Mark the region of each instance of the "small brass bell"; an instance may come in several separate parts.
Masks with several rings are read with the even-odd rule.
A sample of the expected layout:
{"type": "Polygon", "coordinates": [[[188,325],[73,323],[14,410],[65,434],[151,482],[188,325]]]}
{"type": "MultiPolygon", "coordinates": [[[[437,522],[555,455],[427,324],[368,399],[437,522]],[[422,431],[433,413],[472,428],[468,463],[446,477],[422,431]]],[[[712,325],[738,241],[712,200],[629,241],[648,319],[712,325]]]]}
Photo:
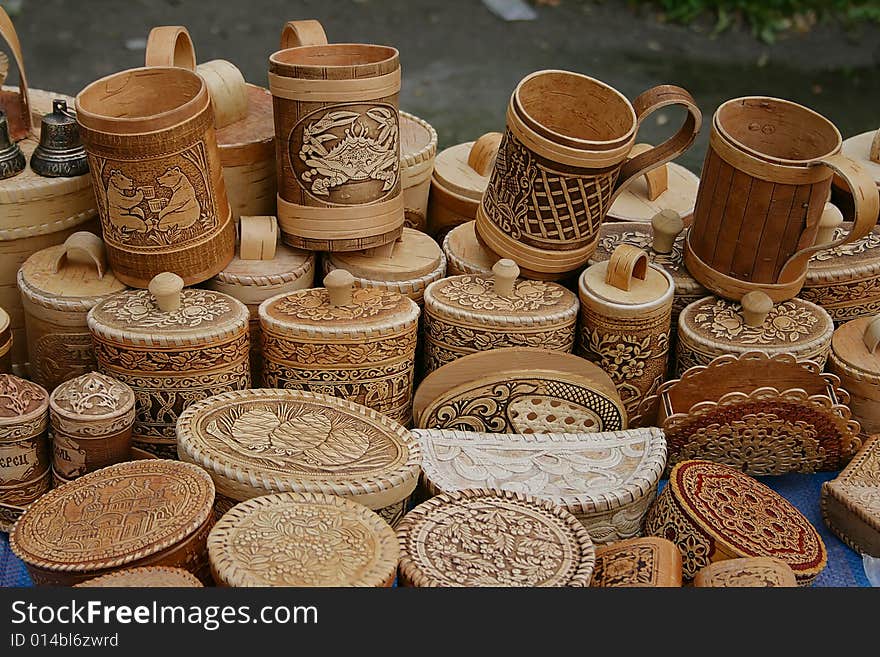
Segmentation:
{"type": "Polygon", "coordinates": [[[12,142],[9,135],[6,113],[0,110],[0,179],[4,179],[12,177],[24,170],[26,163],[25,157],[17,143],[12,142]]]}
{"type": "Polygon", "coordinates": [[[40,140],[31,157],[30,164],[34,172],[45,177],[73,177],[85,174],[89,170],[87,157],[80,139],[78,125],[75,119],[68,111],[66,101],[62,99],[54,99],[52,112],[43,116],[41,123],[40,140]]]}

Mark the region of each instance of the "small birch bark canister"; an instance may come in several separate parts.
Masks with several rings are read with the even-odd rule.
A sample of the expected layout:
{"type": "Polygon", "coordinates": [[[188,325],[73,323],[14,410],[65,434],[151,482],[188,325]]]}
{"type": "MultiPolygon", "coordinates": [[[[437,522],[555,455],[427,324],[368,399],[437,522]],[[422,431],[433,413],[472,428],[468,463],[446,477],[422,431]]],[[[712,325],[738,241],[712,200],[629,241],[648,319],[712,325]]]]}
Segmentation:
{"type": "Polygon", "coordinates": [[[405,211],[405,226],[422,231],[427,231],[427,213],[431,180],[437,147],[437,133],[428,122],[404,111],[400,111],[401,169],[401,180],[405,211]]]}
{"type": "Polygon", "coordinates": [[[880,352],[877,347],[880,343],[880,316],[859,318],[845,323],[835,331],[831,343],[831,351],[828,362],[828,370],[839,377],[841,385],[850,395],[849,406],[855,419],[859,422],[864,433],[868,435],[880,433],[880,352]]]}
{"type": "Polygon", "coordinates": [[[308,390],[348,399],[378,411],[407,426],[411,421],[414,366],[420,310],[415,302],[399,293],[373,288],[355,289],[353,275],[339,268],[324,278],[324,287],[278,295],[261,303],[259,311],[263,342],[263,382],[267,387],[308,390]]]}
{"type": "Polygon", "coordinates": [[[11,355],[13,340],[9,314],[2,308],[0,308],[0,373],[11,373],[11,355]]]}
{"type": "Polygon", "coordinates": [[[233,257],[235,232],[223,177],[208,89],[201,76],[182,68],[148,67],[127,70],[105,77],[87,86],[76,98],[77,119],[89,162],[110,265],[118,278],[129,286],[145,288],[156,274],[168,271],[178,274],[187,286],[204,281],[222,270],[233,257]]]}
{"type": "Polygon", "coordinates": [[[401,180],[399,111],[400,67],[398,51],[392,47],[364,44],[328,44],[322,28],[314,21],[289,23],[284,41],[297,47],[285,47],[269,57],[269,87],[273,97],[276,141],[278,196],[278,218],[285,243],[295,247],[319,251],[352,251],[383,245],[399,238],[405,219],[401,180]],[[318,30],[298,29],[303,23],[318,30]]]}
{"type": "Polygon", "coordinates": [[[0,374],[0,531],[9,531],[24,509],[51,488],[49,445],[47,433],[48,425],[48,392],[40,386],[10,374],[0,374]]]}
{"type": "Polygon", "coordinates": [[[447,276],[466,274],[491,275],[492,269],[498,258],[484,247],[476,237],[474,221],[469,221],[450,230],[443,239],[442,248],[447,259],[447,276]]]}
{"type": "Polygon", "coordinates": [[[64,244],[47,248],[31,255],[18,272],[18,284],[25,313],[31,379],[51,392],[57,385],[98,368],[87,323],[87,312],[102,300],[127,289],[107,267],[104,245],[100,237],[88,232],[77,232],[68,237],[64,244]]]}
{"type": "Polygon", "coordinates": [[[181,278],[175,274],[165,273],[154,277],[149,289],[123,292],[101,302],[89,312],[88,323],[95,345],[98,367],[101,372],[129,385],[136,395],[136,417],[133,432],[133,445],[167,458],[176,458],[176,440],[175,427],[178,416],[188,405],[223,391],[250,388],[248,308],[239,301],[219,292],[190,288],[184,290],[181,278]]]}
{"type": "Polygon", "coordinates": [[[578,354],[601,366],[611,377],[629,414],[633,416],[642,399],[656,392],[667,372],[672,308],[675,284],[668,272],[655,265],[650,265],[645,252],[629,244],[622,244],[616,247],[609,260],[592,265],[581,274],[579,281],[579,295],[581,307],[578,354]]]}
{"type": "Polygon", "coordinates": [[[315,268],[315,254],[290,247],[279,241],[277,223],[275,216],[243,216],[240,220],[240,243],[239,252],[225,269],[203,285],[208,288],[236,298],[248,307],[250,315],[250,360],[252,387],[262,387],[262,344],[258,308],[263,301],[279,294],[313,287],[315,268]]]}
{"type": "Polygon", "coordinates": [[[880,205],[877,187],[863,166],[840,154],[841,134],[828,119],[797,103],[769,97],[746,97],[725,101],[714,114],[709,146],[703,168],[693,221],[685,245],[685,264],[693,276],[715,295],[737,301],[750,291],[760,290],[779,302],[795,297],[803,286],[810,257],[816,252],[854,242],[868,234],[876,223],[880,205]],[[843,177],[856,199],[855,219],[850,231],[829,245],[814,243],[835,172],[843,177]]]}
{"type": "Polygon", "coordinates": [[[691,95],[679,86],[663,85],[645,91],[633,103],[611,87],[595,79],[567,71],[544,70],[530,74],[517,85],[508,103],[506,132],[498,152],[489,184],[478,208],[476,228],[480,240],[497,255],[517,261],[527,278],[563,278],[586,263],[595,249],[598,231],[610,207],[629,181],[677,157],[691,145],[700,127],[702,116],[691,95]],[[640,123],[655,110],[676,104],[687,109],[683,126],[663,144],[630,158],[640,123]]]}
{"type": "Polygon", "coordinates": [[[53,458],[53,472],[61,481],[68,481],[106,466],[130,460],[131,435],[135,416],[135,394],[127,384],[97,372],[90,372],[63,383],[52,391],[49,400],[51,434],[53,458]]]}

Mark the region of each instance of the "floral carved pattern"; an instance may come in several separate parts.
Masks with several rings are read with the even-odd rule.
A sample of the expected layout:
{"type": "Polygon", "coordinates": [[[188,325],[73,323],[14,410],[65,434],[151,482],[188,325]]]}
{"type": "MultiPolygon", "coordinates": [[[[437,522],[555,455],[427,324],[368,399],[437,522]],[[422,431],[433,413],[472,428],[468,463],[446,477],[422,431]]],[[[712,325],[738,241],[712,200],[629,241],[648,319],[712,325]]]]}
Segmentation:
{"type": "Polygon", "coordinates": [[[407,356],[415,351],[417,334],[416,327],[390,340],[386,339],[368,341],[364,340],[356,343],[324,343],[302,342],[278,337],[263,333],[263,357],[274,362],[306,365],[311,369],[318,365],[374,365],[380,362],[407,356]]]}
{"type": "Polygon", "coordinates": [[[519,312],[532,312],[558,305],[565,295],[565,290],[559,286],[540,281],[520,280],[515,283],[513,293],[509,298],[496,294],[494,283],[491,279],[479,276],[464,275],[460,277],[450,278],[434,287],[433,294],[440,300],[454,306],[471,310],[484,311],[519,312]]]}
{"type": "Polygon", "coordinates": [[[345,321],[371,319],[389,315],[402,308],[402,297],[399,293],[372,288],[356,288],[353,292],[352,304],[343,306],[330,305],[328,292],[321,287],[297,292],[270,305],[270,314],[293,319],[320,321],[345,321]]]}
{"type": "Polygon", "coordinates": [[[791,345],[816,336],[827,327],[821,325],[816,314],[804,306],[793,301],[787,301],[774,305],[761,326],[753,327],[747,325],[742,315],[740,306],[721,299],[714,299],[694,311],[692,315],[692,322],[696,330],[707,333],[718,340],[734,341],[738,344],[759,346],[770,345],[791,345]]]}
{"type": "Polygon", "coordinates": [[[101,317],[109,319],[108,324],[115,324],[127,329],[157,329],[194,328],[213,323],[228,317],[235,308],[221,295],[211,291],[190,288],[183,291],[183,299],[180,307],[176,310],[168,312],[161,311],[148,290],[131,291],[109,298],[100,305],[98,311],[101,317]]]}
{"type": "Polygon", "coordinates": [[[658,548],[653,545],[639,545],[635,546],[625,546],[616,550],[612,548],[597,555],[595,568],[591,585],[595,587],[624,587],[653,586],[657,585],[658,565],[658,548]]]}
{"type": "Polygon", "coordinates": [[[647,233],[638,231],[625,231],[623,232],[612,232],[601,237],[597,244],[597,250],[609,256],[621,244],[629,244],[637,247],[647,252],[650,256],[651,262],[660,265],[669,272],[679,272],[684,271],[683,257],[684,243],[687,234],[685,230],[674,240],[672,252],[665,254],[653,251],[653,236],[647,233]]]}
{"type": "MultiPolygon", "coordinates": [[[[856,255],[867,252],[880,246],[880,232],[874,231],[866,236],[851,243],[818,252],[812,256],[811,261],[818,262],[822,262],[834,260],[843,257],[856,255]]],[[[832,241],[842,238],[848,232],[844,229],[839,227],[834,230],[832,241]]]]}
{"type": "Polygon", "coordinates": [[[101,342],[95,344],[99,362],[131,372],[157,372],[206,370],[236,363],[249,355],[249,341],[247,333],[242,333],[239,337],[229,343],[189,350],[160,351],[156,350],[139,350],[127,347],[123,348],[101,342]]]}
{"type": "Polygon", "coordinates": [[[690,521],[684,513],[667,485],[654,504],[649,508],[645,521],[645,534],[664,538],[677,544],[682,556],[682,575],[687,580],[692,580],[699,570],[710,563],[715,552],[714,540],[703,532],[690,521]]]}
{"type": "Polygon", "coordinates": [[[53,394],[53,404],[63,410],[80,415],[101,415],[115,412],[133,403],[133,393],[129,387],[109,377],[96,372],[93,372],[61,385],[53,394]]]}
{"type": "Polygon", "coordinates": [[[49,333],[35,339],[33,360],[31,366],[35,380],[43,384],[50,389],[63,382],[96,369],[96,360],[91,335],[87,333],[49,333]]]}

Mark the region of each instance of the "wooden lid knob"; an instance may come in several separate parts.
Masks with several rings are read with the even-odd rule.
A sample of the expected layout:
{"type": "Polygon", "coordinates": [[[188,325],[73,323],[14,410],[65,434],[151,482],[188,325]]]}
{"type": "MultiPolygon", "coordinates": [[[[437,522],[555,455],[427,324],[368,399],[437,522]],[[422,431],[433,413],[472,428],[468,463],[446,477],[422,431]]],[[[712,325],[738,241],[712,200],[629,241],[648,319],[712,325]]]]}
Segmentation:
{"type": "Polygon", "coordinates": [[[355,280],[353,275],[345,269],[335,269],[327,274],[324,279],[324,285],[328,292],[329,299],[332,306],[345,306],[352,305],[354,284],[355,280]]]}
{"type": "Polygon", "coordinates": [[[217,59],[197,65],[196,71],[203,79],[208,87],[214,118],[214,127],[222,128],[244,119],[248,113],[249,100],[247,86],[241,71],[233,64],[225,60],[217,59]]]}
{"type": "Polygon", "coordinates": [[[468,158],[468,165],[475,171],[483,176],[489,176],[492,170],[503,136],[500,132],[490,132],[483,135],[472,144],[468,158]]]}
{"type": "Polygon", "coordinates": [[[653,230],[653,240],[652,247],[655,252],[664,254],[668,254],[672,252],[676,238],[684,230],[684,223],[679,213],[674,210],[668,209],[664,209],[652,218],[651,223],[653,230]]]}
{"type": "MultiPolygon", "coordinates": [[[[647,171],[644,175],[647,187],[647,197],[649,201],[654,201],[668,189],[668,169],[666,163],[647,171]]],[[[629,154],[629,160],[654,148],[651,144],[643,143],[639,143],[634,145],[629,154]]]]}
{"type": "Polygon", "coordinates": [[[66,262],[92,262],[95,266],[100,280],[106,271],[106,252],[104,244],[100,237],[88,231],[80,231],[72,234],[65,240],[63,249],[54,263],[52,272],[58,274],[66,262]]]}
{"type": "Polygon", "coordinates": [[[746,324],[751,327],[758,327],[763,324],[767,316],[773,307],[773,301],[767,294],[759,290],[755,290],[744,295],[741,300],[743,318],[746,324]]]}
{"type": "Polygon", "coordinates": [[[880,164],[880,129],[875,134],[872,143],[869,154],[869,158],[872,162],[880,164]]]}
{"type": "Polygon", "coordinates": [[[836,206],[831,203],[826,202],[819,222],[819,226],[815,243],[818,245],[825,244],[830,244],[834,239],[835,229],[842,224],[844,219],[842,213],[836,206]]]}
{"type": "Polygon", "coordinates": [[[148,289],[153,296],[161,311],[166,312],[172,312],[178,309],[181,304],[181,295],[184,285],[183,279],[175,273],[168,272],[164,272],[157,275],[150,281],[148,289]]]}
{"type": "Polygon", "coordinates": [[[620,244],[613,251],[608,262],[605,279],[605,283],[621,290],[627,291],[631,289],[633,278],[646,281],[648,268],[648,256],[644,251],[630,244],[620,244]]]}
{"type": "Polygon", "coordinates": [[[196,57],[192,40],[185,26],[159,26],[152,29],[148,36],[145,54],[145,66],[170,66],[184,68],[192,71],[196,70],[196,57]]]}
{"type": "Polygon", "coordinates": [[[281,49],[285,49],[303,46],[320,45],[326,45],[328,42],[324,28],[319,21],[312,19],[307,20],[289,21],[283,26],[280,42],[281,49]]]}
{"type": "Polygon", "coordinates": [[[499,259],[492,268],[493,276],[494,290],[497,295],[503,297],[509,297],[513,296],[515,283],[520,274],[520,269],[516,263],[510,259],[499,259]]]}
{"type": "Polygon", "coordinates": [[[863,342],[870,353],[874,352],[880,342],[880,315],[878,315],[867,324],[863,336],[863,342]]]}
{"type": "Polygon", "coordinates": [[[278,235],[277,220],[275,216],[268,215],[266,216],[241,216],[239,225],[240,239],[239,259],[244,260],[272,260],[275,256],[278,235]]]}

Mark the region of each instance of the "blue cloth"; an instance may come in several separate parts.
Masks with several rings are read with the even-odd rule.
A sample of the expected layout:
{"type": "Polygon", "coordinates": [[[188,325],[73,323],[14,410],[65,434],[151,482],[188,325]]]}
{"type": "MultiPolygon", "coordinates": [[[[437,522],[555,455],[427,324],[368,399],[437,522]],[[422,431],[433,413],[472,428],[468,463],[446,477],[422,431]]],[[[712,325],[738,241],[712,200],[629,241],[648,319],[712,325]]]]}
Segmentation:
{"type": "MultiPolygon", "coordinates": [[[[828,553],[828,566],[815,580],[814,587],[866,587],[870,585],[864,572],[861,556],[852,550],[828,530],[821,517],[819,500],[822,483],[835,477],[837,473],[820,473],[811,475],[799,474],[760,478],[761,481],[784,497],[802,512],[808,520],[816,527],[825,543],[828,553]]],[[[9,550],[7,533],[0,533],[0,586],[31,586],[32,582],[23,563],[9,550]]],[[[667,484],[665,480],[660,482],[660,489],[667,484]]]]}

